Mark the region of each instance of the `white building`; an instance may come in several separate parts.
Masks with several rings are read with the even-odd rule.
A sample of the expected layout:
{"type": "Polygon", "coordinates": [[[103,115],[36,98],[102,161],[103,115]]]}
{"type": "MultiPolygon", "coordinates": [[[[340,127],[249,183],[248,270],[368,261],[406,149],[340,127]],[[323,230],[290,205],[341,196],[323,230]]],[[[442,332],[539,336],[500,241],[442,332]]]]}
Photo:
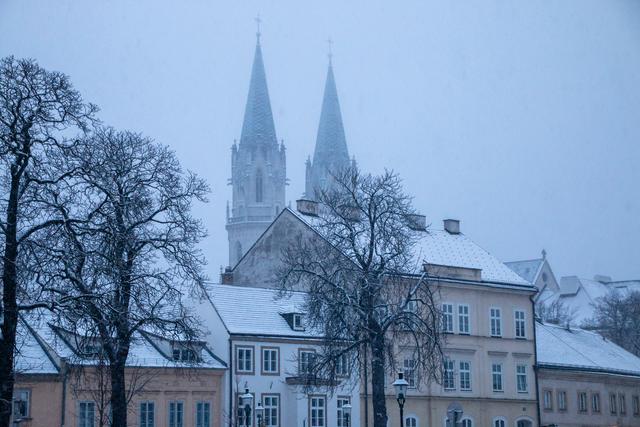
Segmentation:
{"type": "Polygon", "coordinates": [[[207,290],[208,299],[197,309],[210,333],[207,340],[218,354],[224,354],[223,360],[229,367],[225,379],[224,415],[223,426],[245,425],[244,415],[239,409],[239,397],[248,389],[254,396],[252,413],[249,425],[255,425],[255,408],[259,402],[264,409],[264,426],[273,427],[356,427],[360,425],[359,391],[357,379],[346,377],[334,390],[322,385],[309,389],[305,387],[308,378],[304,376],[308,364],[321,343],[321,333],[305,327],[305,316],[301,309],[304,301],[304,293],[295,293],[279,299],[278,290],[213,284],[207,290]],[[341,406],[348,403],[352,406],[350,424],[341,406]]]}

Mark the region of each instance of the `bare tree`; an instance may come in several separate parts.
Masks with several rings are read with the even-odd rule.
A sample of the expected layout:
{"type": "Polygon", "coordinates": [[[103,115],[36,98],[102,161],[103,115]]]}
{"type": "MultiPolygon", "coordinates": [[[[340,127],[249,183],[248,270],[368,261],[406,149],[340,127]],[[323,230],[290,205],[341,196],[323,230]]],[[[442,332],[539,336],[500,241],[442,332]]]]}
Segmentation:
{"type": "Polygon", "coordinates": [[[208,188],[204,181],[193,174],[183,172],[173,152],[136,133],[115,131],[109,128],[99,128],[88,139],[69,149],[60,161],[68,164],[75,172],[72,180],[63,182],[48,193],[47,200],[65,222],[58,230],[60,245],[50,252],[47,263],[57,267],[50,276],[59,283],[65,294],[75,296],[73,305],[59,315],[60,322],[85,337],[94,337],[104,355],[110,378],[113,425],[126,426],[127,404],[126,363],[134,334],[142,329],[191,339],[197,332],[195,320],[185,307],[182,300],[185,293],[198,288],[203,279],[202,268],[205,262],[196,244],[205,234],[201,222],[190,215],[193,201],[204,201],[208,188]]]}
{"type": "Polygon", "coordinates": [[[625,293],[617,291],[611,291],[597,301],[594,307],[594,316],[583,325],[587,328],[596,330],[605,337],[634,354],[640,356],[640,292],[636,291],[625,293]]]}
{"type": "Polygon", "coordinates": [[[31,259],[26,254],[29,245],[37,239],[41,231],[60,223],[59,219],[50,217],[34,197],[42,186],[64,179],[67,171],[50,169],[48,159],[75,142],[72,138],[78,131],[83,132],[92,120],[97,108],[84,103],[81,97],[64,74],[47,71],[31,60],[8,57],[0,60],[0,182],[2,188],[0,228],[2,235],[2,302],[0,306],[0,427],[9,426],[14,379],[13,371],[16,329],[20,311],[45,306],[51,306],[55,296],[48,290],[28,289],[33,283],[26,264],[31,259]]]}
{"type": "Polygon", "coordinates": [[[298,236],[282,254],[283,264],[278,275],[283,292],[303,286],[308,293],[306,304],[308,327],[317,328],[325,337],[321,350],[307,367],[308,385],[335,386],[349,369],[365,370],[370,368],[374,427],[386,427],[385,377],[396,369],[395,357],[401,350],[413,363],[413,374],[423,382],[435,379],[441,370],[441,344],[438,325],[439,313],[434,302],[435,288],[425,279],[421,264],[416,268],[414,249],[420,232],[413,227],[415,216],[410,197],[403,192],[400,178],[390,171],[380,176],[364,175],[354,168],[335,173],[330,188],[317,192],[320,205],[314,228],[319,234],[314,240],[298,236]]]}
{"type": "Polygon", "coordinates": [[[540,301],[536,303],[535,307],[536,315],[542,321],[550,323],[569,327],[573,322],[576,316],[576,309],[571,309],[559,299],[556,299],[551,302],[544,302],[540,301]]]}

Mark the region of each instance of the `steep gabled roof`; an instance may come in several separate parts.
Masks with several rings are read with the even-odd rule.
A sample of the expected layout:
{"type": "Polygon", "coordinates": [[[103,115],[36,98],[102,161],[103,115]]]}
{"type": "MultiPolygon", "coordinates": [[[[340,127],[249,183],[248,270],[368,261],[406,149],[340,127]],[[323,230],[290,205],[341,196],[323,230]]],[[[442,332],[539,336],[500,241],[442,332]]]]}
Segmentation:
{"type": "Polygon", "coordinates": [[[251,144],[260,143],[277,144],[277,140],[265,73],[260,41],[258,40],[256,46],[247,101],[245,111],[240,142],[242,144],[251,144]]]}
{"type": "Polygon", "coordinates": [[[518,261],[505,262],[506,267],[507,266],[526,281],[531,284],[535,284],[538,276],[544,264],[545,260],[542,258],[538,259],[518,261]]]}

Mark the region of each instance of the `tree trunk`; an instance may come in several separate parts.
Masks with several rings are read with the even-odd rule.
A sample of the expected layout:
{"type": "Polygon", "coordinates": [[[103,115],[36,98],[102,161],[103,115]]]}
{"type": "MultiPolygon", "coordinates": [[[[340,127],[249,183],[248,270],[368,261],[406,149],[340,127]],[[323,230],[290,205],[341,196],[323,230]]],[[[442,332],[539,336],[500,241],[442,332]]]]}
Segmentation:
{"type": "Polygon", "coordinates": [[[18,317],[17,294],[17,260],[18,256],[17,233],[19,178],[13,174],[6,214],[6,222],[5,245],[2,263],[3,273],[2,272],[3,298],[0,314],[2,319],[0,345],[0,427],[9,427],[11,417],[14,381],[14,354],[18,317]]]}
{"type": "Polygon", "coordinates": [[[370,334],[371,340],[371,390],[373,414],[373,427],[387,427],[387,422],[386,402],[385,393],[385,380],[384,363],[385,359],[384,336],[381,331],[375,331],[370,334]]]}
{"type": "Polygon", "coordinates": [[[112,422],[112,426],[127,427],[127,401],[126,390],[125,373],[126,357],[121,360],[118,354],[118,360],[112,361],[110,368],[111,378],[111,400],[112,422]]]}

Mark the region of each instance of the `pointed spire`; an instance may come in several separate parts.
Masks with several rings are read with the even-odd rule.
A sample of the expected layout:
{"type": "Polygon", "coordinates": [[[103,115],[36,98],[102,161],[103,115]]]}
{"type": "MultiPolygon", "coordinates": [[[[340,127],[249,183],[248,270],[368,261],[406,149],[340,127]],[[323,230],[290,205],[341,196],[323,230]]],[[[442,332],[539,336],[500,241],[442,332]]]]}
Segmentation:
{"type": "Polygon", "coordinates": [[[324,92],[322,107],[313,160],[314,165],[320,166],[326,168],[340,168],[349,166],[349,157],[342,118],[331,60],[330,58],[324,92]]]}
{"type": "Polygon", "coordinates": [[[251,144],[258,143],[272,143],[277,145],[277,141],[267,84],[260,42],[260,18],[255,18],[258,26],[255,54],[252,68],[250,84],[245,111],[240,143],[242,144],[247,143],[251,144]]]}

